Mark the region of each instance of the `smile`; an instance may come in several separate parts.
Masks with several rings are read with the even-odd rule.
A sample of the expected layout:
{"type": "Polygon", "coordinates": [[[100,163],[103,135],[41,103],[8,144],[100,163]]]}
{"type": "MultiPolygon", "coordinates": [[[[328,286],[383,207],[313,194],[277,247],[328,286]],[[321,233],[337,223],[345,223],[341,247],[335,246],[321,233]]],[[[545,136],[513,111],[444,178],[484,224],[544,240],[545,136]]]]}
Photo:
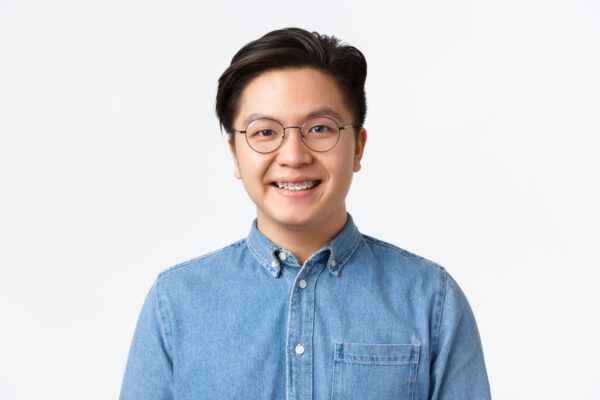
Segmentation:
{"type": "Polygon", "coordinates": [[[282,189],[284,189],[295,192],[310,189],[319,184],[321,182],[317,180],[313,181],[307,181],[291,183],[285,182],[275,182],[274,185],[282,189]]]}

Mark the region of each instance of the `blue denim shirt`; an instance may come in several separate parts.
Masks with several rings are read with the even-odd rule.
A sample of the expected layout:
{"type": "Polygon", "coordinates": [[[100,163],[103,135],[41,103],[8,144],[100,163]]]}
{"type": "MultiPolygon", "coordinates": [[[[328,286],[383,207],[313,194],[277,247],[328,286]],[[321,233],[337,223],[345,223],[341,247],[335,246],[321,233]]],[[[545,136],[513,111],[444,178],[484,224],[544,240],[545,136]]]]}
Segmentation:
{"type": "Polygon", "coordinates": [[[490,394],[480,340],[474,316],[462,291],[442,267],[397,247],[360,233],[350,217],[343,231],[300,266],[291,253],[274,245],[258,231],[254,222],[248,237],[225,248],[175,266],[161,273],[148,294],[136,327],[122,386],[120,399],[346,399],[490,399],[490,394]]]}

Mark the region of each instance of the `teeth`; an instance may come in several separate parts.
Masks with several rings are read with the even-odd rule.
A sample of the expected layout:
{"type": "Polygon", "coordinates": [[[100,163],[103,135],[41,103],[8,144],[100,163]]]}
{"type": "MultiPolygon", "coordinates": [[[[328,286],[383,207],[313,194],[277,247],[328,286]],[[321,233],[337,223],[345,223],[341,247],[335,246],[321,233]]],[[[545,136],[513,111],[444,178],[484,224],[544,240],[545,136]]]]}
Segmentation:
{"type": "Polygon", "coordinates": [[[315,186],[317,182],[318,181],[305,181],[303,182],[292,183],[282,182],[276,182],[276,185],[280,188],[286,189],[292,191],[299,191],[309,189],[315,186]]]}

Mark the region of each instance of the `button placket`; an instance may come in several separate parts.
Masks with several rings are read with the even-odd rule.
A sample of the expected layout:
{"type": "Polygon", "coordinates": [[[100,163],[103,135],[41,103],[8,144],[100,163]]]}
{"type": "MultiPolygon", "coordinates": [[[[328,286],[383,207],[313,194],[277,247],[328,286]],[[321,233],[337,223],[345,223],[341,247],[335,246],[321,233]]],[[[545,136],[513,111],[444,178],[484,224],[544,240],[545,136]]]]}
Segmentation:
{"type": "Polygon", "coordinates": [[[287,399],[312,399],[313,383],[313,351],[312,347],[313,339],[315,288],[314,282],[326,267],[326,263],[314,264],[308,261],[300,270],[291,289],[288,320],[287,346],[288,351],[286,356],[287,360],[287,399]]]}

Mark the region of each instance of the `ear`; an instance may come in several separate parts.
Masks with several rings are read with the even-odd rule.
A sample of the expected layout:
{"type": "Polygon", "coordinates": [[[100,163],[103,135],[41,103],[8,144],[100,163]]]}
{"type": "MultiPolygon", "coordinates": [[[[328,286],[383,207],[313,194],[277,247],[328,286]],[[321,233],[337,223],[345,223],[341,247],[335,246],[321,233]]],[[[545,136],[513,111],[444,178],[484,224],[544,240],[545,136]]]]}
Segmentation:
{"type": "Polygon", "coordinates": [[[364,148],[366,143],[367,138],[367,134],[366,129],[362,128],[358,135],[356,142],[354,160],[354,165],[353,172],[358,172],[361,168],[361,160],[364,152],[364,148]]]}
{"type": "Polygon", "coordinates": [[[230,153],[233,159],[235,169],[234,172],[234,177],[238,179],[241,179],[241,175],[237,158],[233,136],[229,136],[227,139],[228,144],[230,153]]]}

